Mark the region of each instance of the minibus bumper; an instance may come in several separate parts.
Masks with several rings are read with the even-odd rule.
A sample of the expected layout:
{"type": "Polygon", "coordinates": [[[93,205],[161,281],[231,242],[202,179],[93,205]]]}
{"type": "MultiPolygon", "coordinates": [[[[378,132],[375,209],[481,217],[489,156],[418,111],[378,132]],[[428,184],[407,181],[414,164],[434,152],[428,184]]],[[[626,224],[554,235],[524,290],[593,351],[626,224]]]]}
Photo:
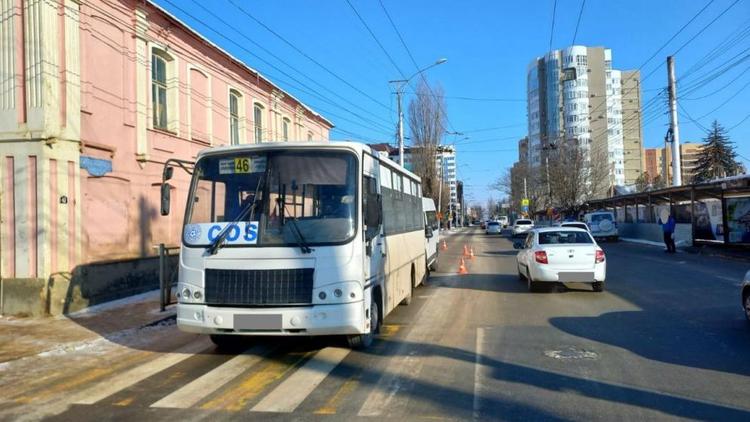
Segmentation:
{"type": "Polygon", "coordinates": [[[181,331],[206,334],[269,335],[348,335],[365,333],[365,313],[363,301],[342,304],[322,305],[313,305],[300,307],[251,308],[215,307],[199,304],[178,303],[177,308],[177,326],[181,331]]]}

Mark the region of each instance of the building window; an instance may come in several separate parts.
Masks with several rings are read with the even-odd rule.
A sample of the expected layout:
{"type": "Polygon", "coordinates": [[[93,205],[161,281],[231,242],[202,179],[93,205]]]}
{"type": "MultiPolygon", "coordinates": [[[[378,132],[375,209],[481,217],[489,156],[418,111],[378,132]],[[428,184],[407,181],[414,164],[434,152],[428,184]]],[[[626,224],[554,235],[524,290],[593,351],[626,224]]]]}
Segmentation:
{"type": "Polygon", "coordinates": [[[307,136],[307,140],[310,142],[314,141],[313,140],[313,134],[312,132],[308,132],[307,136]]]}
{"type": "Polygon", "coordinates": [[[161,55],[154,53],[152,56],[152,96],[153,118],[153,128],[168,129],[167,109],[167,58],[161,55]]]}
{"type": "Polygon", "coordinates": [[[282,118],[282,140],[286,142],[290,141],[289,140],[289,134],[290,120],[286,118],[282,118]]]}
{"type": "Polygon", "coordinates": [[[240,145],[240,132],[241,110],[241,103],[242,95],[237,91],[233,89],[230,89],[229,94],[229,109],[230,131],[230,145],[240,145]]]}
{"type": "Polygon", "coordinates": [[[256,103],[254,106],[254,118],[255,138],[255,142],[258,143],[262,142],[263,128],[262,118],[263,114],[263,109],[264,109],[262,105],[256,103]]]}

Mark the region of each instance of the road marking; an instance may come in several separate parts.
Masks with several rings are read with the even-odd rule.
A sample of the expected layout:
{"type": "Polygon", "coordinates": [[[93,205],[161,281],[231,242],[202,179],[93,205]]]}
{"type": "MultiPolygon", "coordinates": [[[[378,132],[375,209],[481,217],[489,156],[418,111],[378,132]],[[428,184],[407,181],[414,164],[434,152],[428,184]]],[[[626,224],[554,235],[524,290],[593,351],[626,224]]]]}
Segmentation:
{"type": "Polygon", "coordinates": [[[231,411],[239,411],[243,409],[247,403],[257,397],[270,385],[283,377],[290,371],[296,367],[298,363],[314,352],[302,353],[286,353],[280,356],[272,357],[264,366],[244,380],[237,386],[221,394],[200,406],[203,409],[223,409],[231,411]]]}
{"type": "Polygon", "coordinates": [[[342,348],[328,347],[319,351],[298,370],[279,385],[250,410],[254,411],[277,412],[293,412],[300,404],[350,352],[350,349],[342,348]]]}
{"type": "Polygon", "coordinates": [[[265,358],[267,354],[271,352],[273,348],[269,346],[262,345],[253,347],[203,375],[151,405],[150,407],[157,408],[189,408],[197,403],[234,379],[245,370],[252,367],[265,358]]]}
{"type": "Polygon", "coordinates": [[[344,399],[346,397],[350,395],[357,387],[360,382],[356,379],[350,379],[345,382],[327,402],[323,407],[321,407],[314,411],[314,414],[318,414],[329,415],[336,414],[338,407],[344,399]]]}
{"type": "Polygon", "coordinates": [[[482,364],[481,362],[484,351],[484,333],[485,329],[482,327],[478,327],[476,332],[475,358],[473,396],[473,420],[479,420],[480,416],[481,404],[480,400],[483,387],[481,380],[481,368],[482,364]]]}
{"type": "Polygon", "coordinates": [[[102,381],[78,394],[77,399],[72,402],[76,404],[93,404],[133,385],[161,371],[179,363],[191,357],[195,354],[208,350],[210,347],[204,337],[183,347],[174,352],[167,353],[147,363],[134,368],[111,378],[102,381]]]}

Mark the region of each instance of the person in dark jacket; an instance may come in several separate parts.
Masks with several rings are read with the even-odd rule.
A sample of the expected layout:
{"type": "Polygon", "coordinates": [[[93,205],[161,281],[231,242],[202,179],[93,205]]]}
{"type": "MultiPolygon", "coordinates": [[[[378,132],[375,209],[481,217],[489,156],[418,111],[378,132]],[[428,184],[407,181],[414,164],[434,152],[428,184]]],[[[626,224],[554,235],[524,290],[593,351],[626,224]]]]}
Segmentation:
{"type": "Polygon", "coordinates": [[[676,224],[675,220],[672,215],[671,216],[667,210],[663,210],[660,215],[659,223],[662,227],[663,231],[663,238],[667,249],[666,252],[669,253],[676,253],[676,248],[674,238],[674,233],[676,224]]]}

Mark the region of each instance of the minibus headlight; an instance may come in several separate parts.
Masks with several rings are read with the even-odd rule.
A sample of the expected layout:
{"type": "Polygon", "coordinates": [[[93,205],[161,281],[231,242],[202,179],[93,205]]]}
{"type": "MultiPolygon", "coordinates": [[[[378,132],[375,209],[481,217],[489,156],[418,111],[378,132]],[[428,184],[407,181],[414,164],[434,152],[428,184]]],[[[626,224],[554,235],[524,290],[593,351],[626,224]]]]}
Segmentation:
{"type": "Polygon", "coordinates": [[[334,295],[336,298],[340,298],[342,295],[342,290],[337,288],[337,289],[334,290],[334,295]]]}
{"type": "Polygon", "coordinates": [[[190,289],[186,287],[185,289],[184,287],[181,293],[183,299],[187,300],[191,299],[191,293],[190,289]]]}

